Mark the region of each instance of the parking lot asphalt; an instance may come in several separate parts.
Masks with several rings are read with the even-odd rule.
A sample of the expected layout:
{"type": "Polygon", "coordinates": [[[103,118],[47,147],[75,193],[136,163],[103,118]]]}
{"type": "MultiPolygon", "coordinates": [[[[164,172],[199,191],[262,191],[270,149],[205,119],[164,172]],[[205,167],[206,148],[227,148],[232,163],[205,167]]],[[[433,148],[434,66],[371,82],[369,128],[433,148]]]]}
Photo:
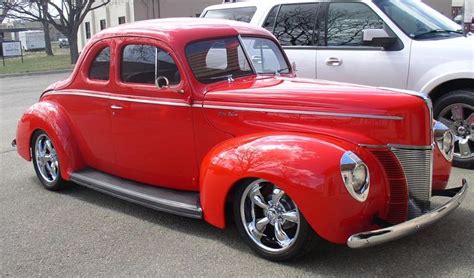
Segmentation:
{"type": "Polygon", "coordinates": [[[474,276],[474,170],[453,169],[449,187],[460,186],[462,177],[467,177],[471,184],[467,197],[459,208],[443,220],[416,234],[385,245],[359,250],[352,250],[344,246],[323,243],[311,254],[294,262],[282,263],[273,263],[257,257],[240,239],[233,224],[221,231],[203,222],[155,211],[108,196],[77,185],[71,185],[63,192],[55,193],[44,190],[36,179],[32,165],[20,158],[10,144],[15,135],[17,121],[25,110],[38,99],[42,89],[52,82],[65,78],[68,74],[51,74],[0,79],[0,277],[11,276],[124,276],[202,276],[374,276],[438,276],[465,277],[474,276]]]}

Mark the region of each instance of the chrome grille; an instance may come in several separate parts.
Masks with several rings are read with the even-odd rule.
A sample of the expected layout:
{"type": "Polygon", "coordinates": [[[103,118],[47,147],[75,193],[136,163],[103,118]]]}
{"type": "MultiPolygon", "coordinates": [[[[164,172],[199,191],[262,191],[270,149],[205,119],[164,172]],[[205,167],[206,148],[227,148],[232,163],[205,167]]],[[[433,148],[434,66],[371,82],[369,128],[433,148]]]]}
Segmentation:
{"type": "Polygon", "coordinates": [[[391,149],[399,161],[403,169],[406,178],[409,191],[408,218],[411,219],[425,213],[425,211],[429,209],[431,195],[432,173],[432,149],[431,147],[423,149],[415,149],[407,147],[391,147],[391,149]]]}

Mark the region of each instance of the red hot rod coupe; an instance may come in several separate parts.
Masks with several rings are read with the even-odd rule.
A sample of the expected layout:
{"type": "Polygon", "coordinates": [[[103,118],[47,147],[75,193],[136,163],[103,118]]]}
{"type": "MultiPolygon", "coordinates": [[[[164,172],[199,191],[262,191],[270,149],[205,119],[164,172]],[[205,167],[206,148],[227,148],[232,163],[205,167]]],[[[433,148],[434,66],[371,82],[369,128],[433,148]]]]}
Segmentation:
{"type": "Polygon", "coordinates": [[[400,238],[438,220],[459,206],[467,191],[466,180],[460,188],[446,189],[453,156],[453,135],[445,125],[433,121],[430,100],[410,92],[295,78],[294,70],[274,36],[264,29],[237,22],[202,19],[170,19],[145,21],[107,29],[93,37],[84,49],[69,79],[52,84],[19,121],[16,138],[13,142],[22,158],[32,161],[38,178],[47,189],[58,190],[69,181],[158,210],[204,220],[218,228],[226,226],[226,208],[232,209],[237,228],[251,248],[268,259],[285,260],[301,254],[320,238],[357,249],[400,238]],[[430,207],[431,196],[451,197],[444,205],[434,209],[430,207]]]}

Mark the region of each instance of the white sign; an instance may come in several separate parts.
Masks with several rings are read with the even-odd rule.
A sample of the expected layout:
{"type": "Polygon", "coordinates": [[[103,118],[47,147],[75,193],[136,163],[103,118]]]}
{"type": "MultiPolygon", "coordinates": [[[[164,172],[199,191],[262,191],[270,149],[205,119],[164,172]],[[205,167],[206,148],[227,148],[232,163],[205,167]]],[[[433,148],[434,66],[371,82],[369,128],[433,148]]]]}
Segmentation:
{"type": "Polygon", "coordinates": [[[15,41],[13,42],[4,42],[2,43],[3,55],[5,57],[17,56],[21,56],[21,44],[19,41],[15,41]]]}

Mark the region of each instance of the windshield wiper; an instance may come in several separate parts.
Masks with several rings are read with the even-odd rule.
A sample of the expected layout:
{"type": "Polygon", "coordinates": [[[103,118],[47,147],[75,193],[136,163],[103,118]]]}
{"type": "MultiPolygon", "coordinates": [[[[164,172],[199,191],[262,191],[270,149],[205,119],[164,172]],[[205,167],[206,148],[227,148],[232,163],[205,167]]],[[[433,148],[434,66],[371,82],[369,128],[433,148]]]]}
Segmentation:
{"type": "Polygon", "coordinates": [[[451,34],[449,33],[463,34],[462,31],[458,30],[454,31],[454,30],[434,29],[436,30],[432,30],[425,32],[410,36],[415,39],[426,35],[442,33],[446,33],[451,34]]]}
{"type": "Polygon", "coordinates": [[[280,74],[284,71],[289,71],[289,68],[287,67],[280,69],[275,72],[276,74],[280,74]]]}
{"type": "Polygon", "coordinates": [[[232,82],[234,81],[233,76],[232,74],[228,74],[228,75],[219,76],[215,77],[210,77],[209,80],[227,80],[228,82],[232,82]]]}

